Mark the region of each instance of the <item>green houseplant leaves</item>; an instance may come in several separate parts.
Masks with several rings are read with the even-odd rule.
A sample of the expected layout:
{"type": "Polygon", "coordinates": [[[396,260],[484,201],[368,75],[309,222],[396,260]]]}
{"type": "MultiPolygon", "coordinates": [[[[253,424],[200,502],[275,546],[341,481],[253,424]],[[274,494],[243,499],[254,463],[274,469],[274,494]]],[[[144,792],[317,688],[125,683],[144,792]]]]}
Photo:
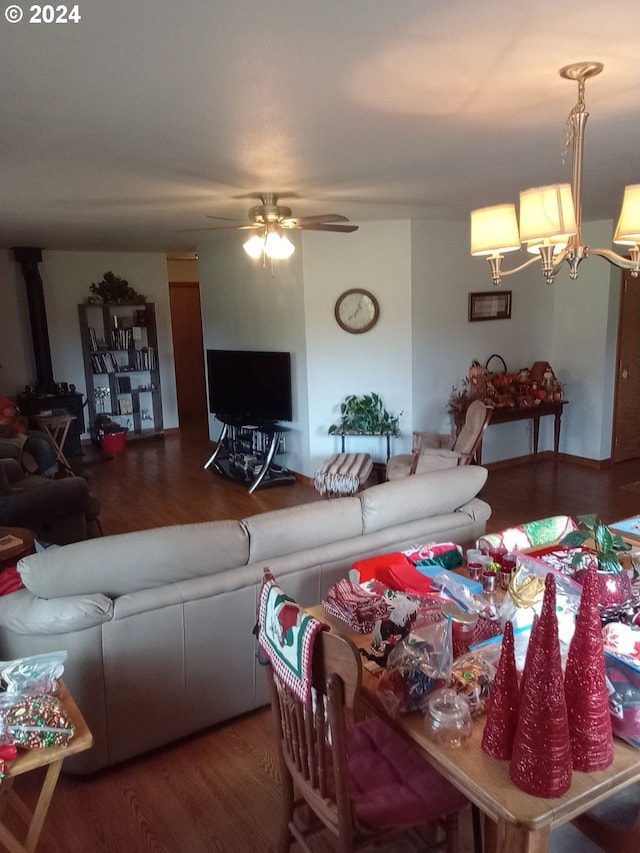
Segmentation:
{"type": "MultiPolygon", "coordinates": [[[[560,544],[575,547],[580,547],[586,544],[596,555],[599,570],[607,573],[616,574],[620,573],[622,569],[618,557],[619,552],[630,550],[630,545],[623,540],[621,536],[612,533],[608,526],[601,522],[595,514],[588,514],[577,517],[578,529],[570,532],[563,537],[560,544]]],[[[579,564],[582,558],[581,554],[576,554],[573,559],[575,563],[579,564]]]]}
{"type": "Polygon", "coordinates": [[[385,408],[381,398],[378,394],[372,392],[362,396],[351,395],[347,396],[340,406],[340,422],[330,425],[328,434],[345,433],[388,434],[398,434],[400,413],[396,415],[392,414],[385,408]]]}

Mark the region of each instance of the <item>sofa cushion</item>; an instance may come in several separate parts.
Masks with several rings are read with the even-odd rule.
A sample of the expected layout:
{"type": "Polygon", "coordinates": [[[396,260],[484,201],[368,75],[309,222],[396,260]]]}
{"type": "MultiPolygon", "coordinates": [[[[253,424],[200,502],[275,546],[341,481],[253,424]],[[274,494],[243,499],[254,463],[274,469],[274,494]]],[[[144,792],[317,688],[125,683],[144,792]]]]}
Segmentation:
{"type": "Polygon", "coordinates": [[[362,535],[362,520],[360,502],[357,497],[343,497],[330,500],[318,501],[248,517],[241,522],[249,535],[249,561],[254,562],[267,560],[275,556],[281,556],[362,535]]]}
{"type": "Polygon", "coordinates": [[[25,587],[42,598],[55,598],[63,596],[102,593],[112,598],[140,590],[159,586],[244,565],[248,560],[248,536],[238,521],[227,520],[152,529],[84,541],[25,557],[17,565],[25,587]]]}
{"type": "Polygon", "coordinates": [[[363,528],[364,534],[420,518],[426,518],[451,512],[469,501],[476,496],[486,481],[488,471],[481,466],[469,465],[409,476],[399,480],[386,482],[368,489],[360,493],[359,498],[362,506],[363,528]]]}

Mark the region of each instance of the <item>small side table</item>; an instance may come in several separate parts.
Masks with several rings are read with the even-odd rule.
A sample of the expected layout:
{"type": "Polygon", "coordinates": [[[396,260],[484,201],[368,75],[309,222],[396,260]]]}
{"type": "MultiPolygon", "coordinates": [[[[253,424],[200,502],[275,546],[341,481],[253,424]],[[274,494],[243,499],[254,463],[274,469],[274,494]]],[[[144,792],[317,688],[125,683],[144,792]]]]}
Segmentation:
{"type": "Polygon", "coordinates": [[[55,746],[39,749],[23,750],[16,759],[8,764],[7,772],[0,786],[0,820],[6,807],[10,805],[27,826],[26,839],[22,844],[4,824],[0,822],[0,845],[12,853],[33,853],[37,845],[65,757],[72,755],[90,748],[93,742],[93,737],[67,688],[61,680],[59,697],[74,728],[74,735],[66,746],[55,746]],[[31,811],[14,790],[14,782],[18,776],[41,767],[47,768],[35,808],[31,811]]]}
{"type": "Polygon", "coordinates": [[[36,532],[25,528],[0,526],[0,539],[10,535],[22,540],[21,544],[17,544],[5,550],[0,552],[0,571],[9,566],[14,566],[20,558],[34,552],[35,548],[34,543],[36,532]]]}
{"type": "Polygon", "coordinates": [[[37,422],[47,433],[50,437],[54,446],[57,460],[65,469],[69,474],[74,475],[71,467],[63,452],[64,444],[71,424],[77,417],[65,414],[63,415],[36,415],[37,422]]]}

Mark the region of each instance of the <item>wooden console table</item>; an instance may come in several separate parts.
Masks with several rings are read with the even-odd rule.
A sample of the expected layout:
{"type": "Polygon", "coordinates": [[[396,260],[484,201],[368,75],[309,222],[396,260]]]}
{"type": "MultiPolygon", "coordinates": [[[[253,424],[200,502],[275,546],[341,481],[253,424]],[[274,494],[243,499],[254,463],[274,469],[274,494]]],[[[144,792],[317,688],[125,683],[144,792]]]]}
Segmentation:
{"type": "MultiPolygon", "coordinates": [[[[538,450],[540,418],[552,415],[554,419],[554,464],[557,464],[561,423],[563,408],[569,401],[565,400],[544,402],[525,408],[494,408],[488,427],[498,424],[522,420],[533,420],[533,456],[537,456],[538,450]]],[[[478,447],[476,457],[478,464],[481,464],[482,450],[482,440],[478,447]]]]}

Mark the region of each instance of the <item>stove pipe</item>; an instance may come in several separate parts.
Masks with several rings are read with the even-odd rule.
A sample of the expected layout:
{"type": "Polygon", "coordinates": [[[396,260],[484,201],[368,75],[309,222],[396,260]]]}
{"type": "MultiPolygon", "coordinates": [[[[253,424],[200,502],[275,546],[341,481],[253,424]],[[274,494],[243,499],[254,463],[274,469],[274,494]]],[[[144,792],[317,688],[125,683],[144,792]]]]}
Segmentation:
{"type": "Polygon", "coordinates": [[[37,390],[39,394],[51,393],[54,389],[53,371],[43,286],[42,280],[38,266],[42,259],[42,250],[38,248],[19,247],[13,249],[14,260],[20,264],[26,287],[37,382],[37,390]]]}

